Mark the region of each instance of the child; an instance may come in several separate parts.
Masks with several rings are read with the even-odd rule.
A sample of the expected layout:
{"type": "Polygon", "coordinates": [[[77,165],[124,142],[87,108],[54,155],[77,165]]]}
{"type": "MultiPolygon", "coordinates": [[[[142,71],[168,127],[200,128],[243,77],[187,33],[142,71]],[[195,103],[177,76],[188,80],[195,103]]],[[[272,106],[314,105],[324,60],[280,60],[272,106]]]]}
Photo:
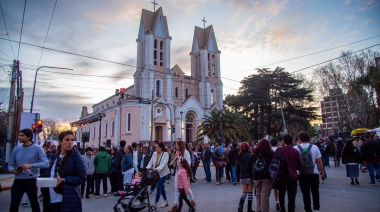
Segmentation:
{"type": "Polygon", "coordinates": [[[181,211],[183,205],[183,201],[184,199],[186,203],[189,207],[191,212],[195,211],[195,210],[192,206],[186,194],[188,194],[190,189],[190,181],[192,174],[190,166],[186,160],[182,158],[180,158],[178,164],[179,165],[179,169],[177,177],[177,181],[178,187],[177,185],[180,194],[179,197],[179,206],[178,211],[181,211]]]}
{"type": "Polygon", "coordinates": [[[141,183],[142,173],[140,172],[136,172],[134,177],[131,183],[132,184],[131,188],[135,187],[134,186],[132,186],[138,184],[136,183],[141,183]]]}

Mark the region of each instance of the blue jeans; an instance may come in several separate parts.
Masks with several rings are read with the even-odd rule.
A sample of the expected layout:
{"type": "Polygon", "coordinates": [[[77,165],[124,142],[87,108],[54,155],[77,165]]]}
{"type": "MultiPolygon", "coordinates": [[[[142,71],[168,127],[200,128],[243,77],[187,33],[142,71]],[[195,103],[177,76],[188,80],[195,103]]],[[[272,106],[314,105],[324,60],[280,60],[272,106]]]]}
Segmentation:
{"type": "Polygon", "coordinates": [[[236,165],[231,165],[231,169],[232,181],[235,182],[236,182],[236,165]]]}
{"type": "Polygon", "coordinates": [[[377,169],[376,174],[376,179],[380,179],[380,162],[367,162],[367,167],[370,177],[372,185],[373,184],[375,184],[375,179],[374,168],[376,168],[377,169]]]}
{"type": "Polygon", "coordinates": [[[210,170],[211,161],[208,161],[204,162],[206,174],[206,178],[207,182],[210,182],[211,180],[211,168],[210,170]]]}
{"type": "Polygon", "coordinates": [[[162,194],[164,200],[167,200],[165,188],[165,182],[167,179],[167,175],[164,176],[158,179],[156,186],[157,184],[156,189],[157,189],[156,194],[155,202],[158,203],[161,195],[162,194]]]}

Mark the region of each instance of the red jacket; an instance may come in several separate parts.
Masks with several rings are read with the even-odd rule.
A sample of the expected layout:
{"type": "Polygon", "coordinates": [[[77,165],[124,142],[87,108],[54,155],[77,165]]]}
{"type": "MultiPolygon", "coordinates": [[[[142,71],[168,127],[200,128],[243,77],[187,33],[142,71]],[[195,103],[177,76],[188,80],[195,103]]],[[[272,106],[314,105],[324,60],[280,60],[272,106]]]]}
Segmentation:
{"type": "Polygon", "coordinates": [[[187,173],[185,169],[181,167],[178,172],[177,177],[178,190],[179,189],[184,189],[186,194],[188,194],[190,189],[190,180],[187,175],[187,173]]]}

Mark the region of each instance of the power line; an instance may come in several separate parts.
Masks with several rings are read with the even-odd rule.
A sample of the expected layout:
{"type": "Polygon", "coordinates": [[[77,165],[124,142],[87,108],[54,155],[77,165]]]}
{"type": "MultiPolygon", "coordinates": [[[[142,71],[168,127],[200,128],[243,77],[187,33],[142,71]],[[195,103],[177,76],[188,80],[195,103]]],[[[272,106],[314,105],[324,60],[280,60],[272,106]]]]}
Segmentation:
{"type": "MultiPolygon", "coordinates": [[[[9,40],[10,40],[9,35],[7,28],[7,25],[6,24],[4,15],[3,10],[0,2],[0,7],[4,23],[5,24],[6,34],[7,35],[9,40]]],[[[15,56],[13,48],[10,41],[9,42],[10,46],[14,57],[15,59],[15,56]]]]}
{"type": "Polygon", "coordinates": [[[21,30],[19,42],[18,52],[17,57],[17,61],[19,57],[19,56],[21,41],[23,31],[24,19],[26,7],[26,0],[25,0],[23,13],[22,20],[21,30]]]}
{"type": "MultiPolygon", "coordinates": [[[[51,25],[55,10],[57,3],[58,0],[56,0],[55,3],[52,13],[49,24],[45,38],[43,46],[44,48],[47,40],[48,35],[51,25]]],[[[41,51],[40,58],[39,57],[38,67],[40,66],[40,62],[42,57],[43,51],[44,50],[42,47],[41,51]]]]}
{"type": "Polygon", "coordinates": [[[315,52],[300,56],[293,58],[292,58],[277,62],[262,66],[259,67],[246,70],[235,73],[234,72],[234,76],[236,74],[245,72],[257,69],[266,67],[277,64],[290,61],[293,60],[305,57],[320,53],[331,50],[346,46],[357,43],[361,42],[375,38],[380,37],[380,35],[379,35],[372,37],[368,38],[353,42],[346,44],[341,45],[334,47],[328,49],[322,50],[315,52]]]}

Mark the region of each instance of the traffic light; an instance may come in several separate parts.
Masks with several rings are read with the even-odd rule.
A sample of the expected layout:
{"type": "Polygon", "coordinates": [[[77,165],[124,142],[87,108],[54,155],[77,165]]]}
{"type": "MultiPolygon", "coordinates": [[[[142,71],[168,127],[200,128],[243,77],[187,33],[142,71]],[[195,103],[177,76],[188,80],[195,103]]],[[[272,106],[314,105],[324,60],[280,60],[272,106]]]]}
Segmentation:
{"type": "Polygon", "coordinates": [[[175,133],[175,125],[172,125],[171,132],[172,134],[175,133]]]}
{"type": "Polygon", "coordinates": [[[37,132],[37,125],[36,124],[32,124],[32,128],[33,134],[36,134],[37,132]]]}
{"type": "Polygon", "coordinates": [[[37,120],[36,124],[37,130],[36,129],[37,133],[41,133],[42,132],[43,122],[42,120],[37,120]]]}

